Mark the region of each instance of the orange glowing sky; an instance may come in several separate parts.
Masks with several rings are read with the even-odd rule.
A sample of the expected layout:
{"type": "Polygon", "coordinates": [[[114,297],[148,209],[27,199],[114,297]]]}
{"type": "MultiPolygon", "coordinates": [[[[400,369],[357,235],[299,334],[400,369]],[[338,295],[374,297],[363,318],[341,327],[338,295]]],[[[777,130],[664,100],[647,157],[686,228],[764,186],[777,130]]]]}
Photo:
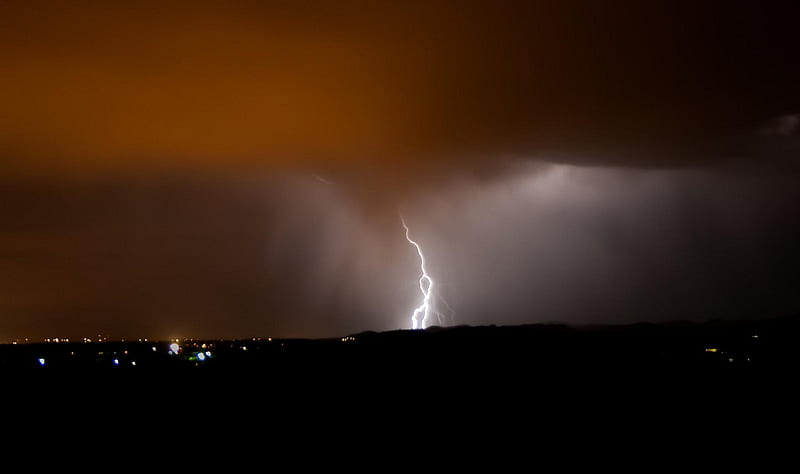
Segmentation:
{"type": "Polygon", "coordinates": [[[7,66],[0,77],[4,112],[0,117],[0,145],[28,165],[41,161],[43,166],[104,168],[131,165],[161,166],[189,161],[194,167],[209,162],[289,161],[370,160],[379,154],[426,151],[435,146],[430,135],[445,126],[440,108],[449,99],[450,61],[466,67],[459,82],[471,83],[469,62],[484,62],[477,35],[461,36],[456,32],[468,19],[436,7],[420,11],[386,4],[380,11],[312,4],[303,7],[281,4],[268,7],[181,2],[170,7],[144,3],[128,7],[97,2],[88,7],[75,2],[3,2],[0,60],[7,66]]]}
{"type": "MultiPolygon", "coordinates": [[[[742,60],[750,67],[762,66],[755,74],[777,78],[778,86],[791,80],[785,68],[770,72],[778,58],[754,49],[751,39],[770,43],[782,40],[780,29],[767,25],[749,33],[735,22],[754,13],[734,12],[722,18],[710,8],[699,12],[684,5],[649,5],[647,8],[611,9],[606,4],[559,2],[137,2],[129,5],[105,2],[4,1],[0,6],[0,150],[4,152],[7,168],[66,172],[211,166],[261,163],[295,166],[309,163],[313,168],[379,166],[402,169],[410,162],[445,162],[485,153],[635,146],[693,141],[701,124],[707,134],[751,123],[753,112],[760,118],[779,114],[770,103],[750,101],[752,71],[739,71],[742,60]],[[726,50],[744,53],[734,59],[723,54],[726,50]],[[767,26],[777,37],[762,38],[767,26]]],[[[783,90],[758,92],[769,97],[783,90]]]]}

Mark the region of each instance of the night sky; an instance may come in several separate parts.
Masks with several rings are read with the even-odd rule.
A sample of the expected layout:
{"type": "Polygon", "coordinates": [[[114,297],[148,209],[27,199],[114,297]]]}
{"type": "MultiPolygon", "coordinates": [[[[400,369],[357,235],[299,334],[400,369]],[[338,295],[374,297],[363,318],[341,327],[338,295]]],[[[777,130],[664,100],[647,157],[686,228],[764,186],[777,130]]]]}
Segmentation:
{"type": "Polygon", "coordinates": [[[418,254],[405,237],[399,213],[424,251],[430,275],[455,312],[453,324],[596,323],[772,317],[800,312],[800,72],[796,23],[800,9],[769,2],[665,2],[341,1],[109,2],[0,0],[0,342],[18,338],[81,337],[101,333],[121,338],[292,336],[317,337],[410,327],[410,314],[420,302],[418,254]]]}

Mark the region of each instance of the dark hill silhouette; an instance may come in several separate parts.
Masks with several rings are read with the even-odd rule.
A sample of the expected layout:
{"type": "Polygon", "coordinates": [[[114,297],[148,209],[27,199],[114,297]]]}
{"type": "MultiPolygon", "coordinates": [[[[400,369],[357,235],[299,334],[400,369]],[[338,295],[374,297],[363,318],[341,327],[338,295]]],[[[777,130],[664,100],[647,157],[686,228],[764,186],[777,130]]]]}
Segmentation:
{"type": "Polygon", "coordinates": [[[179,355],[170,355],[168,342],[148,343],[125,342],[0,345],[0,369],[123,371],[127,373],[157,370],[195,370],[200,371],[263,370],[275,373],[296,371],[330,375],[405,372],[430,373],[526,372],[535,370],[541,373],[568,370],[591,372],[648,372],[668,370],[682,371],[747,372],[785,368],[800,362],[800,314],[772,319],[740,321],[715,320],[699,323],[680,321],[618,325],[569,326],[564,324],[532,324],[517,326],[474,326],[432,327],[425,330],[398,330],[382,332],[363,332],[344,337],[315,340],[295,339],[212,341],[182,341],[179,355]]]}

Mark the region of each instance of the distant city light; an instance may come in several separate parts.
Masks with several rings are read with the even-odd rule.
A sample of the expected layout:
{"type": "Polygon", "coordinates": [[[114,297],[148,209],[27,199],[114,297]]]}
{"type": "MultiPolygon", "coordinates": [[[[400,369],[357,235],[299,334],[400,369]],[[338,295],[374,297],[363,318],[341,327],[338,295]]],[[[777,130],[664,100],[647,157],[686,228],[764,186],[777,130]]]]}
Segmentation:
{"type": "Polygon", "coordinates": [[[206,358],[205,354],[201,352],[197,353],[197,359],[201,361],[204,361],[206,358]]]}
{"type": "Polygon", "coordinates": [[[46,359],[44,358],[39,358],[38,361],[41,366],[45,366],[46,362],[46,359]]]}
{"type": "Polygon", "coordinates": [[[117,359],[113,359],[114,366],[115,365],[119,366],[117,365],[119,365],[119,360],[117,359]]]}
{"type": "Polygon", "coordinates": [[[707,348],[706,347],[705,352],[710,352],[714,353],[718,352],[718,349],[716,348],[707,348]]]}
{"type": "Polygon", "coordinates": [[[178,344],[176,343],[171,343],[169,347],[174,354],[176,354],[179,352],[180,348],[178,344]]]}
{"type": "Polygon", "coordinates": [[[205,354],[207,357],[211,357],[211,355],[212,355],[210,351],[206,351],[205,354]]]}

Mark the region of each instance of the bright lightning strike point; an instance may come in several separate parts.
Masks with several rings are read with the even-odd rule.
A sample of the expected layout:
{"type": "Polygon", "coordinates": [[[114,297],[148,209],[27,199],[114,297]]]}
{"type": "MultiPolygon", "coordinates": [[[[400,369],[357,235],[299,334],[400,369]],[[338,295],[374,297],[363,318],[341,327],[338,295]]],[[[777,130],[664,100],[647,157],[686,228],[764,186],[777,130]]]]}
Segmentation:
{"type": "MultiPolygon", "coordinates": [[[[405,231],[405,236],[408,242],[412,244],[416,249],[420,259],[421,276],[419,280],[419,287],[423,297],[422,302],[413,312],[411,316],[411,321],[412,329],[424,329],[427,325],[431,315],[435,315],[440,325],[445,324],[445,316],[434,308],[434,282],[428,274],[426,269],[424,256],[421,247],[417,242],[410,238],[410,231],[401,214],[400,217],[401,223],[405,231]]],[[[452,316],[453,310],[440,295],[438,298],[446,305],[452,316]]]]}

